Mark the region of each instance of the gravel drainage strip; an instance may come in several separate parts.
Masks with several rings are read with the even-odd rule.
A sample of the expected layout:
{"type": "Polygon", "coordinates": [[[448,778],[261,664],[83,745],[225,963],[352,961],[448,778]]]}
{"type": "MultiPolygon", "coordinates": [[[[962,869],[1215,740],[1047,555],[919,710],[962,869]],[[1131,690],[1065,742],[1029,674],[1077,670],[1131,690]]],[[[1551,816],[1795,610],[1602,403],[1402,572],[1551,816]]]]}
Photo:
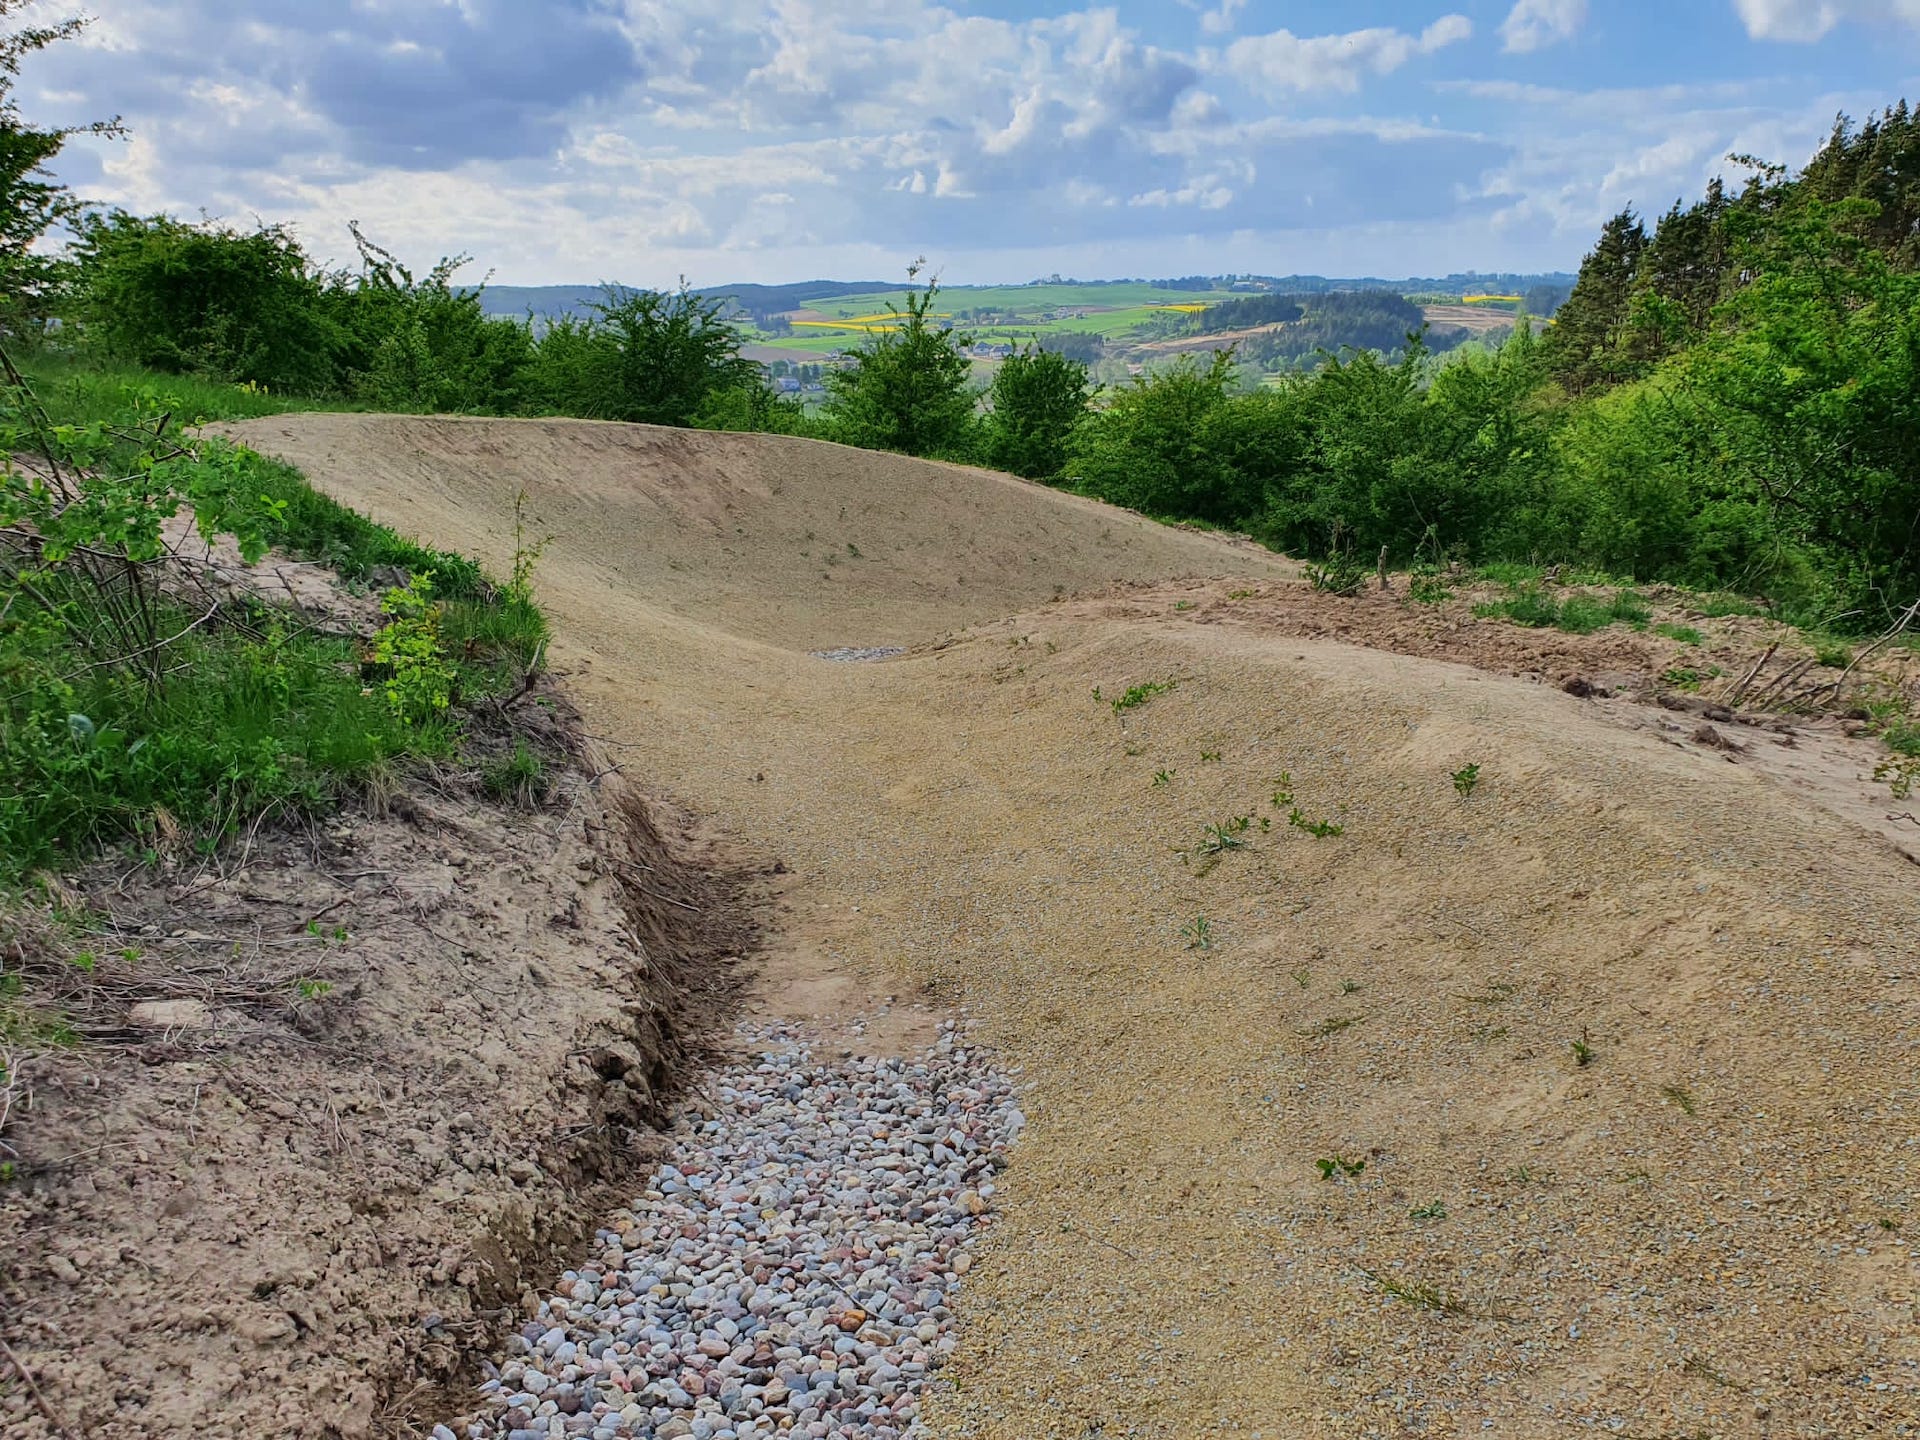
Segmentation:
{"type": "Polygon", "coordinates": [[[742,1029],[741,1039],[758,1058],[710,1075],[708,1101],[683,1115],[677,1153],[629,1208],[615,1213],[598,1235],[595,1261],[565,1275],[483,1387],[483,1416],[461,1430],[436,1426],[434,1440],[545,1440],[560,1437],[744,1440],[781,1435],[821,1440],[906,1440],[924,1433],[917,1423],[920,1399],[954,1344],[951,1296],[972,1261],[966,1245],[989,1222],[995,1177],[1024,1124],[1012,1083],[950,1023],[932,1050],[915,1059],[821,1058],[793,1026],[742,1029]]]}

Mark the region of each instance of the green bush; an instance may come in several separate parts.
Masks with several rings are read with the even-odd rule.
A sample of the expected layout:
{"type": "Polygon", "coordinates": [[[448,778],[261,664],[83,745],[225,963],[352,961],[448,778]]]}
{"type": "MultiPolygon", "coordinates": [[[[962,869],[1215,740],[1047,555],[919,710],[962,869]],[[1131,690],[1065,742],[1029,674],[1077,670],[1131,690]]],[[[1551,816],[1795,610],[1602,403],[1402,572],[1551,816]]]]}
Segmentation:
{"type": "Polygon", "coordinates": [[[1087,367],[1077,360],[1031,345],[1002,363],[990,388],[991,412],[986,425],[986,456],[991,465],[1036,481],[1056,476],[1066,463],[1069,444],[1086,413],[1090,392],[1087,367]]]}
{"type": "MultiPolygon", "coordinates": [[[[975,398],[970,388],[971,362],[961,351],[968,337],[932,322],[938,284],[930,281],[922,291],[908,291],[904,310],[890,306],[899,323],[882,327],[851,355],[852,367],[831,372],[827,381],[829,401],[823,418],[827,437],[847,444],[920,456],[970,460],[976,448],[975,398]]],[[[919,264],[909,268],[910,283],[919,272],[919,264]]]]}

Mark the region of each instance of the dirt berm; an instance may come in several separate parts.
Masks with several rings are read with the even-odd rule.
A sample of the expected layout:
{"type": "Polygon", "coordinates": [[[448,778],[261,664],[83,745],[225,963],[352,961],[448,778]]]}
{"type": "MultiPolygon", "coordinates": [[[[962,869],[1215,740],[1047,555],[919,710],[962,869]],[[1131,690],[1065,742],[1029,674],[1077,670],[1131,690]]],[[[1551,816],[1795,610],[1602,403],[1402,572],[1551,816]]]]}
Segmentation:
{"type": "Polygon", "coordinates": [[[945,1437],[1464,1435],[1833,1436],[1912,1434],[1920,1411],[1920,1329],[1912,1239],[1920,1226],[1916,870],[1898,851],[1723,749],[1663,743],[1618,700],[1577,699],[1530,680],[1290,633],[1241,597],[1291,586],[1284,561],[999,477],[800,442],[579,424],[308,416],[259,421],[240,432],[376,518],[502,563],[517,491],[554,538],[537,583],[559,633],[555,656],[590,720],[632,768],[720,821],[749,858],[791,866],[774,961],[802,1006],[853,1014],[872,997],[914,988],[972,1012],[1033,1088],[1002,1219],[961,1300],[968,1328],[932,1431],[945,1437]],[[1103,584],[1186,575],[1215,581],[1128,593],[1126,607],[1054,601],[1103,584]],[[810,650],[909,645],[884,664],[835,665],[810,650]],[[1171,687],[1127,707],[1113,704],[1147,681],[1171,687]],[[1233,624],[1192,620],[1246,602],[1233,624]]]}

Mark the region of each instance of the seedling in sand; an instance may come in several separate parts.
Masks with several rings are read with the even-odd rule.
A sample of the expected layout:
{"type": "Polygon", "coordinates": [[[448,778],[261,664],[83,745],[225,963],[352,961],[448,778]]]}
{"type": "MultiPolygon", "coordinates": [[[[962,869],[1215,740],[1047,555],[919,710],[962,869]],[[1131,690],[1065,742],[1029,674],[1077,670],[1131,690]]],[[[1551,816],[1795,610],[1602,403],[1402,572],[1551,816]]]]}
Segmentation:
{"type": "Polygon", "coordinates": [[[1684,1088],[1674,1085],[1669,1085],[1662,1088],[1662,1095],[1675,1104],[1689,1117],[1694,1116],[1697,1112],[1696,1104],[1692,1096],[1684,1088]]]}
{"type": "Polygon", "coordinates": [[[1362,1268],[1361,1273],[1387,1296],[1423,1310],[1450,1315],[1466,1315],[1471,1313],[1466,1305],[1455,1296],[1427,1283],[1407,1283],[1362,1268]]]}
{"type": "Polygon", "coordinates": [[[1340,991],[1342,995],[1349,995],[1358,992],[1362,987],[1359,981],[1345,980],[1340,983],[1340,991]]]}
{"type": "Polygon", "coordinates": [[[1351,1160],[1339,1155],[1317,1159],[1315,1163],[1323,1179],[1332,1179],[1336,1177],[1353,1178],[1364,1172],[1366,1165],[1365,1160],[1351,1160]]]}
{"type": "Polygon", "coordinates": [[[1198,916],[1180,928],[1180,933],[1186,941],[1188,950],[1211,951],[1213,942],[1210,922],[1206,916],[1198,916]]]}
{"type": "Polygon", "coordinates": [[[333,985],[328,981],[304,978],[297,981],[295,988],[300,999],[308,1001],[323,999],[333,991],[333,985]]]}
{"type": "Polygon", "coordinates": [[[1409,1212],[1410,1218],[1417,1220],[1442,1220],[1448,1217],[1447,1207],[1438,1199],[1413,1208],[1409,1212]]]}
{"type": "Polygon", "coordinates": [[[1253,598],[1256,592],[1249,589],[1239,589],[1228,592],[1227,598],[1230,600],[1240,600],[1249,598],[1253,598]]]}
{"type": "Polygon", "coordinates": [[[1246,815],[1204,827],[1202,838],[1197,848],[1202,855],[1218,855],[1228,851],[1244,848],[1245,842],[1242,838],[1251,825],[1251,818],[1246,815]]]}
{"type": "MultiPolygon", "coordinates": [[[[1149,681],[1129,687],[1120,697],[1107,702],[1116,716],[1127,710],[1142,706],[1155,697],[1169,692],[1177,688],[1177,679],[1170,679],[1165,682],[1149,681]]],[[[1093,695],[1096,700],[1103,699],[1100,690],[1096,688],[1093,695]]]]}
{"type": "Polygon", "coordinates": [[[1275,787],[1272,802],[1276,809],[1287,809],[1294,804],[1293,780],[1289,772],[1283,772],[1273,780],[1275,787]]]}
{"type": "Polygon", "coordinates": [[[1588,1043],[1588,1033],[1583,1027],[1582,1038],[1569,1042],[1578,1066],[1583,1068],[1591,1064],[1596,1054],[1588,1043]]]}
{"type": "Polygon", "coordinates": [[[1302,990],[1309,988],[1311,981],[1311,972],[1303,968],[1293,972],[1292,978],[1302,990]]]}
{"type": "Polygon", "coordinates": [[[1454,772],[1451,777],[1453,785],[1459,795],[1464,798],[1472,794],[1478,785],[1481,766],[1477,763],[1472,763],[1454,772]]]}
{"type": "Polygon", "coordinates": [[[1201,763],[1220,763],[1222,759],[1222,752],[1218,750],[1202,750],[1200,754],[1201,763]]]}
{"type": "Polygon", "coordinates": [[[1176,773],[1173,769],[1162,769],[1155,772],[1152,781],[1152,786],[1157,788],[1169,786],[1176,773]]]}
{"type": "Polygon", "coordinates": [[[1344,834],[1344,825],[1325,820],[1309,820],[1296,805],[1290,812],[1289,823],[1292,827],[1302,830],[1317,838],[1327,838],[1338,837],[1344,834]]]}
{"type": "Polygon", "coordinates": [[[1360,1022],[1362,1016],[1337,1016],[1326,1019],[1317,1026],[1302,1032],[1309,1038],[1328,1038],[1338,1034],[1360,1022]]]}

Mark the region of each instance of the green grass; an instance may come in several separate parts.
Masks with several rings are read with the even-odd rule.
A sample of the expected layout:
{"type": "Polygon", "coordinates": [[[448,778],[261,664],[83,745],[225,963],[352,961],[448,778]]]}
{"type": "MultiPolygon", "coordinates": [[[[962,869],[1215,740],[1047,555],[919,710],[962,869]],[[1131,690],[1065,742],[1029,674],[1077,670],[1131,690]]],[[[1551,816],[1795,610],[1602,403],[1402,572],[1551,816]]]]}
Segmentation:
{"type": "MultiPolygon", "coordinates": [[[[0,884],[129,841],[152,856],[183,843],[209,850],[261,816],[315,814],[404,759],[450,756],[461,744],[461,703],[504,692],[539,664],[546,623],[530,600],[500,595],[474,562],[413,543],[320,495],[293,468],[247,454],[240,479],[247,491],[278,503],[281,521],[273,540],[294,555],[325,561],[351,580],[391,584],[379,569],[433,573],[435,663],[447,667],[454,703],[451,711],[402,714],[388,696],[387,670],[369,664],[355,640],[315,634],[259,602],[230,603],[213,617],[161,600],[153,633],[169,638],[157,683],[115,658],[81,652],[63,613],[90,627],[99,594],[80,578],[58,568],[30,593],[0,591],[0,847],[0,884]]],[[[97,371],[38,357],[28,369],[45,388],[37,397],[55,426],[154,424],[162,412],[210,419],[286,408],[269,397],[234,387],[124,370],[97,371]]],[[[518,793],[531,785],[518,746],[501,777],[518,793]]],[[[140,460],[141,446],[131,441],[105,461],[140,460]]]]}
{"type": "Polygon", "coordinates": [[[253,418],[293,411],[353,408],[234,385],[194,376],[171,375],[127,366],[94,363],[58,353],[46,352],[15,357],[18,366],[55,422],[76,424],[115,420],[135,408],[172,415],[182,425],[253,418]]]}
{"type": "Polygon", "coordinates": [[[1474,614],[1481,618],[1497,618],[1530,628],[1557,628],[1575,634],[1591,634],[1618,623],[1644,628],[1652,614],[1643,597],[1629,589],[1618,590],[1605,599],[1576,592],[1561,601],[1532,584],[1522,584],[1507,598],[1475,605],[1474,614]]]}
{"type": "MultiPolygon", "coordinates": [[[[228,628],[195,631],[173,645],[167,660],[175,675],[155,696],[124,670],[81,671],[63,632],[42,616],[18,612],[0,632],[0,882],[134,837],[153,847],[176,825],[205,848],[230,836],[247,820],[273,808],[296,814],[322,810],[342,791],[402,755],[445,755],[454,747],[454,731],[443,722],[409,726],[362,680],[353,643],[267,627],[256,638],[228,628]]],[[[198,617],[177,610],[161,616],[170,633],[198,617]]]]}
{"type": "Polygon", "coordinates": [[[1701,645],[1704,638],[1701,631],[1694,627],[1672,623],[1663,623],[1651,627],[1654,633],[1687,645],[1701,645]]]}

